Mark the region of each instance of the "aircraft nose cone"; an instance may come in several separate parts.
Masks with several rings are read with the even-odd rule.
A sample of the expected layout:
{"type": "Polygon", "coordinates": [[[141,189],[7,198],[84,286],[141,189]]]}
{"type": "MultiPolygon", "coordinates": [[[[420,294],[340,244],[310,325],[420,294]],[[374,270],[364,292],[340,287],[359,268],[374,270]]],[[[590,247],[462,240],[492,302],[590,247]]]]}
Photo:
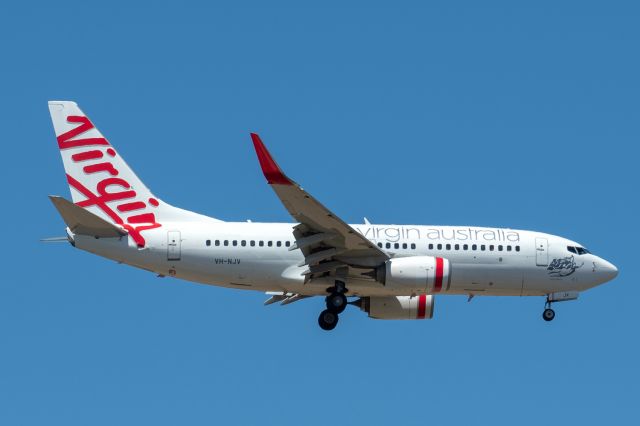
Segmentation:
{"type": "Polygon", "coordinates": [[[618,274],[618,270],[616,266],[609,262],[603,259],[598,262],[600,276],[601,275],[604,283],[614,279],[618,274]]]}

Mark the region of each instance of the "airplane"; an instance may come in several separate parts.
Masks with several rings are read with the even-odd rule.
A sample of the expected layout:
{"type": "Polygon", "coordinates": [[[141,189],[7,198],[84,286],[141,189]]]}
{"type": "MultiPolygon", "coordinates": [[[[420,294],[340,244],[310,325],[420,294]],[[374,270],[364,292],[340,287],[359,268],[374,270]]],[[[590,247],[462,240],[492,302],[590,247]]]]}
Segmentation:
{"type": "Polygon", "coordinates": [[[296,223],[227,222],[172,206],[154,195],[125,162],[120,152],[115,149],[73,101],[49,101],[49,108],[71,195],[71,201],[59,196],[49,196],[67,226],[65,240],[76,248],[157,274],[194,282],[236,289],[265,292],[269,298],[264,305],[280,302],[282,306],[313,296],[324,297],[324,307],[317,322],[323,330],[334,330],[340,315],[349,305],[357,307],[371,318],[387,320],[400,319],[433,319],[436,295],[464,295],[471,299],[476,296],[542,296],[546,298],[542,318],[550,322],[555,316],[552,303],[577,299],[581,292],[614,279],[619,272],[612,263],[593,254],[580,244],[562,237],[534,231],[467,226],[381,225],[371,223],[365,218],[363,224],[348,224],[316,199],[284,173],[257,134],[252,132],[251,137],[264,177],[296,223]]]}

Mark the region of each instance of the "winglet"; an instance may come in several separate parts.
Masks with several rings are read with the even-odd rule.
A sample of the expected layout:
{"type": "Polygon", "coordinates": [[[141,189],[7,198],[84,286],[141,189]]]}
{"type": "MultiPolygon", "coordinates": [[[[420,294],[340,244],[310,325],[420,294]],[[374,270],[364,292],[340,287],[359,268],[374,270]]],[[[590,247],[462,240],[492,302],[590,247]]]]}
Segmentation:
{"type": "Polygon", "coordinates": [[[292,185],[292,181],[284,174],[271,155],[259,137],[256,133],[251,133],[252,139],[257,156],[264,175],[269,184],[292,185]]]}

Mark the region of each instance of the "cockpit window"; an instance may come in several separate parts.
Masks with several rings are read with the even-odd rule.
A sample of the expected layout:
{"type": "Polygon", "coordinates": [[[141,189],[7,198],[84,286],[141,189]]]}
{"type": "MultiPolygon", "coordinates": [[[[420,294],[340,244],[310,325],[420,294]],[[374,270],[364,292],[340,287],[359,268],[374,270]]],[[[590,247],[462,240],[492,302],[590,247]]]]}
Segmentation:
{"type": "Polygon", "coordinates": [[[567,246],[567,250],[572,253],[579,255],[589,254],[591,252],[585,248],[577,246],[567,246]]]}

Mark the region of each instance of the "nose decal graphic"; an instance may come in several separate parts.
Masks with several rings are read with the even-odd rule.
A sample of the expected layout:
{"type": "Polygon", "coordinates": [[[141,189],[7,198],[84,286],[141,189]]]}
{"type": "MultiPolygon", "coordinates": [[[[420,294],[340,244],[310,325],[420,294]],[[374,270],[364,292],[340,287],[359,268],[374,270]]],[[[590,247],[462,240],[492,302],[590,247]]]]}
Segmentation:
{"type": "Polygon", "coordinates": [[[569,257],[559,258],[553,259],[547,269],[549,276],[554,277],[564,277],[568,276],[572,274],[578,269],[584,265],[584,262],[579,265],[575,262],[574,256],[567,256],[569,257]]]}

